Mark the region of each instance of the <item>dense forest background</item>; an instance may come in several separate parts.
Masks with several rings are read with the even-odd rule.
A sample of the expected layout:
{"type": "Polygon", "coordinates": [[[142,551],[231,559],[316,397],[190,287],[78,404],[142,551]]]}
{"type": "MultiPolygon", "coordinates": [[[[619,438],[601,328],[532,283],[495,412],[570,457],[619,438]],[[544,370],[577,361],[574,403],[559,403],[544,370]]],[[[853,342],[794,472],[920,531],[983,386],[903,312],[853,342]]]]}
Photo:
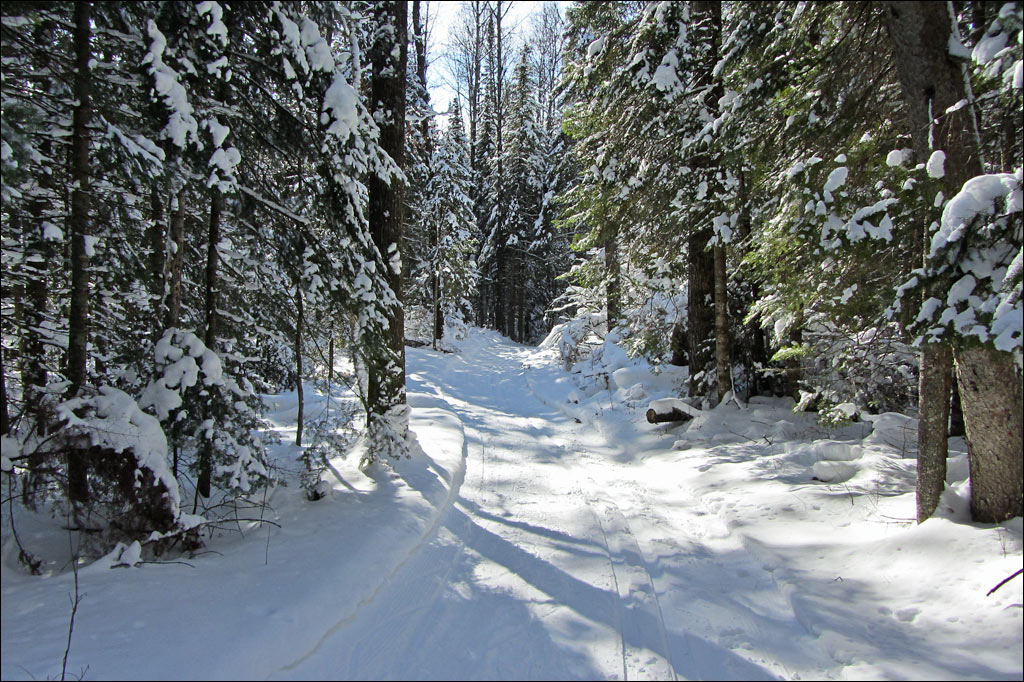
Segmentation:
{"type": "Polygon", "coordinates": [[[297,387],[306,471],[359,442],[366,467],[403,455],[409,447],[404,358],[406,342],[448,351],[469,325],[490,327],[519,342],[534,343],[554,333],[567,367],[608,338],[640,357],[690,367],[686,396],[704,404],[761,394],[788,394],[829,422],[853,419],[858,411],[912,411],[920,416],[918,519],[931,515],[943,486],[948,431],[967,434],[975,519],[995,522],[1021,514],[1022,214],[1022,4],[1018,2],[644,2],[545,4],[527,24],[511,25],[508,2],[465,1],[446,45],[444,68],[458,95],[452,103],[429,101],[430,2],[4,2],[2,13],[2,419],[5,502],[57,506],[101,545],[143,537],[151,548],[199,543],[198,529],[226,504],[253,501],[277,476],[267,460],[260,394],[297,387]],[[302,381],[349,385],[362,410],[337,409],[303,421],[302,381]]]}

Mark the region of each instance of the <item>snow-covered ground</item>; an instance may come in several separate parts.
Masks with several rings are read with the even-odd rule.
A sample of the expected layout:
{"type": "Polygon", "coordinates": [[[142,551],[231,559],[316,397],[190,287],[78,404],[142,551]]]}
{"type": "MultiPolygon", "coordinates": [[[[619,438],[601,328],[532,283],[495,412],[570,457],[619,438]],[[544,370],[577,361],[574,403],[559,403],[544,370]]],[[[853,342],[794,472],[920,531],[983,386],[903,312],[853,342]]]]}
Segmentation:
{"type": "MultiPolygon", "coordinates": [[[[649,425],[642,414],[651,399],[672,395],[681,377],[673,367],[658,374],[610,347],[573,377],[550,352],[515,345],[491,332],[474,331],[455,354],[407,350],[412,423],[423,451],[369,477],[356,470],[357,457],[332,460],[327,498],[309,503],[298,484],[274,489],[266,516],[280,526],[244,522],[207,540],[205,553],[171,562],[112,568],[109,557],[79,570],[80,594],[66,671],[86,679],[1015,679],[1022,677],[1022,579],[1018,577],[988,597],[986,592],[1022,565],[1022,519],[995,526],[968,523],[964,499],[965,456],[951,459],[950,485],[937,517],[917,526],[914,517],[914,421],[892,413],[828,432],[782,399],[756,399],[744,407],[731,402],[682,425],[649,425]]],[[[2,559],[2,679],[59,678],[74,585],[68,565],[52,564],[42,579],[24,574],[8,539],[2,559]]],[[[23,543],[50,557],[61,552],[52,525],[27,517],[18,521],[23,543]]],[[[294,429],[295,395],[281,395],[272,416],[286,433],[294,429]]],[[[294,468],[295,447],[281,444],[276,454],[294,468]]]]}

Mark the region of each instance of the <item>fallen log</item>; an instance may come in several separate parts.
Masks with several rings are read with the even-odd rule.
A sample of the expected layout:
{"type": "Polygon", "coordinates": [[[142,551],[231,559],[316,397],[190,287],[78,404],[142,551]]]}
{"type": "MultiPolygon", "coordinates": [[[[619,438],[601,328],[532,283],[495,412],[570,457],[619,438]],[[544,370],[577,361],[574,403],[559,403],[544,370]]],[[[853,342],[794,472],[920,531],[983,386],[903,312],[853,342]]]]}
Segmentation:
{"type": "Polygon", "coordinates": [[[653,409],[648,409],[646,413],[647,421],[652,424],[691,420],[693,416],[676,409],[672,409],[667,412],[660,413],[653,409]]]}
{"type": "Polygon", "coordinates": [[[647,421],[653,424],[682,421],[687,421],[701,414],[700,410],[691,406],[682,400],[674,398],[652,400],[646,413],[647,421]]]}

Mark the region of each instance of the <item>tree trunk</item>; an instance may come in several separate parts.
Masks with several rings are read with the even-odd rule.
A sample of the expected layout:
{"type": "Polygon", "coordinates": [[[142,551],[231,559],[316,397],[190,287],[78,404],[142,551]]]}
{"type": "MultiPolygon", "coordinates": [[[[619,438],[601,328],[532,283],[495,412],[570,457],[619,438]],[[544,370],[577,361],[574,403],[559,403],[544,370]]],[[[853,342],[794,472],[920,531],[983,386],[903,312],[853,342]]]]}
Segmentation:
{"type": "Polygon", "coordinates": [[[952,385],[950,407],[949,428],[948,437],[962,437],[966,436],[966,428],[964,418],[962,402],[958,381],[952,381],[952,385]]]}
{"type": "Polygon", "coordinates": [[[718,245],[714,247],[715,303],[715,339],[717,379],[717,393],[718,401],[722,400],[727,392],[733,389],[731,371],[730,342],[728,312],[726,253],[724,246],[718,245]]]}
{"type": "Polygon", "coordinates": [[[919,381],[919,416],[917,470],[918,479],[916,493],[918,523],[928,519],[936,509],[945,484],[949,411],[951,382],[952,356],[950,348],[945,345],[932,344],[925,347],[921,353],[919,381]]]}
{"type": "MultiPolygon", "coordinates": [[[[942,181],[945,196],[953,196],[969,178],[982,174],[982,166],[970,106],[949,113],[948,109],[966,96],[962,67],[949,55],[948,48],[951,32],[951,17],[946,3],[918,2],[887,2],[885,14],[915,150],[920,161],[927,159],[933,149],[946,151],[946,173],[942,181]]],[[[991,350],[958,348],[956,354],[958,380],[968,442],[972,489],[972,515],[977,521],[994,522],[1021,513],[1021,387],[1011,354],[991,350]]],[[[920,400],[921,424],[919,430],[919,487],[941,490],[943,480],[934,480],[945,463],[949,389],[937,381],[926,384],[923,376],[920,400]],[[932,385],[941,395],[930,395],[932,385]]],[[[928,349],[923,351],[922,375],[929,370],[928,349]]],[[[926,519],[931,510],[919,507],[918,520],[926,519]]]]}
{"type": "MultiPolygon", "coordinates": [[[[789,357],[785,362],[786,366],[785,377],[785,386],[786,394],[790,396],[799,402],[800,398],[800,386],[802,379],[802,362],[799,356],[789,357]]],[[[797,346],[803,344],[803,329],[804,319],[802,310],[797,316],[789,335],[789,340],[792,345],[797,346]]]]}
{"type": "MultiPolygon", "coordinates": [[[[732,387],[731,366],[731,341],[729,335],[728,312],[727,266],[725,246],[721,243],[719,235],[719,242],[713,249],[715,355],[716,379],[716,397],[719,402],[732,387]]],[[[702,0],[695,3],[695,10],[706,17],[706,28],[700,32],[707,44],[706,59],[698,79],[711,84],[703,103],[712,117],[717,117],[719,113],[718,103],[724,94],[724,85],[720,74],[716,75],[713,69],[719,60],[722,36],[722,3],[702,0]]],[[[721,167],[723,160],[717,149],[711,145],[707,162],[710,168],[721,167]]],[[[710,183],[712,196],[725,194],[716,173],[710,183]]],[[[726,208],[723,203],[714,209],[720,212],[726,208]]]]}
{"type": "Polygon", "coordinates": [[[6,380],[2,346],[0,346],[0,436],[5,436],[9,434],[10,430],[10,421],[8,407],[8,399],[6,387],[6,380]]]}
{"type": "Polygon", "coordinates": [[[165,248],[167,227],[162,196],[158,187],[154,185],[151,191],[151,201],[152,221],[148,229],[149,252],[149,265],[151,281],[150,291],[154,307],[153,334],[157,339],[162,332],[161,325],[165,318],[163,308],[166,304],[165,278],[166,272],[166,259],[165,248]]]}
{"type": "Polygon", "coordinates": [[[504,289],[505,271],[506,267],[504,255],[504,249],[503,247],[496,250],[495,261],[495,277],[491,287],[494,304],[495,322],[495,327],[498,332],[504,335],[508,335],[505,325],[507,319],[506,314],[506,303],[504,289]]]}
{"type": "MultiPolygon", "coordinates": [[[[403,421],[406,402],[404,332],[401,267],[393,267],[401,242],[404,213],[403,186],[395,177],[389,183],[374,175],[369,179],[368,219],[374,243],[385,261],[384,276],[397,301],[387,312],[387,326],[383,338],[374,341],[381,346],[369,355],[367,402],[368,428],[378,428],[378,422],[389,421],[403,439],[407,433],[407,421],[403,421]]],[[[380,128],[380,145],[400,166],[404,166],[407,42],[407,20],[406,1],[377,2],[373,9],[378,27],[390,26],[391,31],[381,29],[373,45],[371,58],[373,71],[371,99],[379,108],[376,114],[380,128]]]]}
{"type": "Polygon", "coordinates": [[[91,2],[78,2],[74,8],[75,29],[74,34],[75,57],[74,96],[77,102],[73,114],[71,153],[71,182],[72,186],[71,213],[69,219],[72,246],[71,263],[71,296],[69,314],[69,337],[66,361],[66,374],[70,384],[66,394],[68,398],[75,396],[85,382],[89,325],[89,259],[85,243],[90,235],[89,219],[91,210],[90,175],[90,143],[88,127],[91,119],[91,75],[89,65],[91,57],[91,35],[90,18],[91,2]]]}
{"type": "MultiPolygon", "coordinates": [[[[66,357],[66,375],[69,382],[66,397],[71,398],[78,394],[86,379],[87,348],[89,329],[89,259],[85,242],[90,233],[89,217],[91,209],[89,124],[91,119],[91,76],[89,63],[92,58],[90,16],[91,2],[79,2],[74,4],[74,21],[75,74],[73,84],[73,94],[77,103],[73,113],[71,151],[71,181],[73,186],[69,224],[71,228],[71,293],[69,311],[69,336],[66,357]]],[[[89,497],[84,450],[69,451],[67,466],[69,499],[74,503],[86,502],[89,497]]]]}
{"type": "Polygon", "coordinates": [[[174,200],[174,211],[171,222],[170,231],[170,240],[173,251],[169,260],[167,277],[168,283],[166,314],[166,327],[170,328],[179,326],[181,303],[181,285],[184,250],[184,232],[186,191],[183,186],[177,193],[174,200]]]}
{"type": "MultiPolygon", "coordinates": [[[[437,347],[437,342],[443,337],[444,318],[441,305],[441,275],[439,267],[435,267],[435,271],[432,277],[432,311],[433,319],[432,346],[436,351],[437,347]]],[[[437,264],[443,263],[443,251],[438,254],[437,264]]]]}
{"type": "Polygon", "coordinates": [[[332,329],[330,341],[329,342],[329,353],[328,382],[329,386],[333,384],[334,372],[335,344],[334,334],[332,329]]]}
{"type": "Polygon", "coordinates": [[[714,312],[713,308],[714,288],[714,256],[707,248],[712,232],[709,227],[693,231],[688,239],[688,272],[689,288],[687,305],[690,382],[690,395],[695,396],[702,392],[707,383],[706,378],[701,376],[712,364],[711,342],[714,332],[714,312]]]}
{"type": "Polygon", "coordinates": [[[295,345],[296,381],[297,403],[297,416],[296,447],[302,447],[302,439],[304,415],[303,376],[302,349],[303,319],[303,298],[301,285],[296,285],[296,306],[295,345]]]}
{"type": "Polygon", "coordinates": [[[972,520],[984,523],[998,523],[1024,514],[1024,490],[1021,483],[1024,478],[1022,430],[1022,402],[1021,379],[1011,354],[982,348],[956,349],[957,377],[963,401],[969,456],[972,520]]]}
{"type": "Polygon", "coordinates": [[[677,366],[689,365],[688,333],[682,322],[678,322],[673,325],[671,333],[670,346],[670,364],[677,366]]]}
{"type": "MultiPolygon", "coordinates": [[[[217,247],[220,240],[220,225],[224,204],[224,196],[216,185],[211,188],[210,209],[205,277],[205,302],[204,307],[206,323],[204,342],[209,350],[216,352],[216,338],[218,322],[217,308],[218,304],[218,266],[219,258],[217,247]]],[[[211,493],[213,458],[212,444],[208,438],[204,438],[199,455],[199,475],[197,481],[197,492],[199,496],[209,497],[211,493]]],[[[209,420],[212,416],[209,397],[203,408],[203,418],[209,420]]]]}
{"type": "Polygon", "coordinates": [[[617,223],[609,219],[606,211],[603,218],[605,224],[601,227],[604,233],[604,259],[606,282],[606,308],[607,328],[610,333],[621,318],[621,266],[618,248],[618,227],[617,223]]]}

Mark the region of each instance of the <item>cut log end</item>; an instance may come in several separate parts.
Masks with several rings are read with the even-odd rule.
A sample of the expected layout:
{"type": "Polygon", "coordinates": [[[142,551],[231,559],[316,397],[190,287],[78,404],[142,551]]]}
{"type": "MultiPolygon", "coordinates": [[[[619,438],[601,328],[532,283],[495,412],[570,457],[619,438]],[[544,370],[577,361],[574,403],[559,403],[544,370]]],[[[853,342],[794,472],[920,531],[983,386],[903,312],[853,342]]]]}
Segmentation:
{"type": "Polygon", "coordinates": [[[675,422],[683,422],[693,419],[692,415],[675,408],[665,411],[658,412],[652,408],[647,410],[646,415],[647,421],[652,424],[675,422]]]}

